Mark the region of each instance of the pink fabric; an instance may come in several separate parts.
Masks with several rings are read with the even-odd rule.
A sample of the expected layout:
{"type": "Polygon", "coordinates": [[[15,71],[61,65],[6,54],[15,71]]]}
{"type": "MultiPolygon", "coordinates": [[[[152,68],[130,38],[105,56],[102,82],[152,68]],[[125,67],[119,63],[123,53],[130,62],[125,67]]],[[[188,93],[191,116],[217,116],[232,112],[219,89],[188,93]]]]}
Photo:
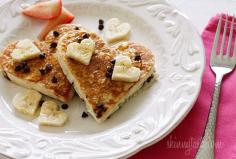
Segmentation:
{"type": "MultiPolygon", "coordinates": [[[[202,34],[202,36],[206,52],[206,68],[204,73],[202,86],[200,94],[196,103],[191,111],[182,123],[169,135],[164,139],[158,143],[145,149],[132,157],[130,158],[132,159],[194,159],[200,142],[203,135],[211,102],[213,91],[215,79],[214,75],[211,70],[209,64],[212,45],[219,17],[217,16],[212,18],[206,28],[202,34]]],[[[220,104],[219,105],[217,122],[216,131],[216,146],[215,159],[236,159],[236,71],[227,76],[224,80],[222,87],[220,104]]]]}

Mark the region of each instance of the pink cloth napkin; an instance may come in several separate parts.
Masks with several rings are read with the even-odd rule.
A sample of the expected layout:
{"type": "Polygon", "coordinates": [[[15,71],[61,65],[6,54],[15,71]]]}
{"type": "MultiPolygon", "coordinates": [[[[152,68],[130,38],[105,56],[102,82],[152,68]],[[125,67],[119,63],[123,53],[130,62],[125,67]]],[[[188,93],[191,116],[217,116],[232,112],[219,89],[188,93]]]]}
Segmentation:
{"type": "MultiPolygon", "coordinates": [[[[202,34],[202,37],[205,48],[206,54],[206,68],[204,73],[201,91],[199,96],[192,110],[181,124],[169,135],[164,139],[158,143],[150,147],[145,149],[132,157],[130,159],[172,159],[176,158],[181,159],[194,159],[202,137],[203,135],[211,103],[212,96],[214,87],[215,77],[210,68],[209,64],[212,45],[219,17],[217,16],[212,18],[202,34]]],[[[225,77],[222,87],[220,103],[219,105],[217,122],[216,131],[215,159],[236,159],[236,71],[225,77]]]]}

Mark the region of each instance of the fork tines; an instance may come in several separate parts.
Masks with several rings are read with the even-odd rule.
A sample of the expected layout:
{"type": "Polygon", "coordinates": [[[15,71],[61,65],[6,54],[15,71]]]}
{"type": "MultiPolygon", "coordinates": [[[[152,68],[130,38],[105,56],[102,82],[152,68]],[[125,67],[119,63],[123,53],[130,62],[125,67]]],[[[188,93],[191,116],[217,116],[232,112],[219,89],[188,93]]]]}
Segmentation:
{"type": "Polygon", "coordinates": [[[235,58],[236,48],[236,37],[234,40],[234,50],[232,56],[234,58],[231,58],[231,49],[233,45],[232,44],[233,37],[234,33],[234,25],[235,17],[233,16],[231,21],[230,19],[228,15],[228,13],[225,17],[225,21],[223,30],[223,34],[222,38],[219,52],[218,53],[218,49],[220,42],[219,42],[221,31],[222,27],[221,29],[223,19],[223,15],[221,13],[219,20],[216,32],[215,37],[211,54],[211,63],[212,65],[215,61],[215,59],[219,57],[220,58],[224,57],[225,58],[229,58],[233,60],[236,60],[235,58]],[[227,44],[226,41],[226,37],[228,30],[228,25],[230,25],[230,28],[228,42],[227,49],[225,53],[224,52],[225,45],[227,44]]]}

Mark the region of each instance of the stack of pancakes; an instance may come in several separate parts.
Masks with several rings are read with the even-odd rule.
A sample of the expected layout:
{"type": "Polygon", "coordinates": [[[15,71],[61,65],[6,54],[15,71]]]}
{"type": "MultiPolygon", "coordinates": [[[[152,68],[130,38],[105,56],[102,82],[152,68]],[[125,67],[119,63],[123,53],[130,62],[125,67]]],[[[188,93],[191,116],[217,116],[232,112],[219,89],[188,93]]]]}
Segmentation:
{"type": "Polygon", "coordinates": [[[105,42],[95,33],[89,31],[79,25],[69,24],[65,24],[57,27],[53,30],[49,32],[44,41],[35,41],[34,44],[38,47],[42,54],[42,55],[33,59],[22,62],[17,62],[13,61],[11,54],[18,42],[12,42],[4,49],[0,58],[0,62],[1,70],[5,76],[11,81],[27,88],[34,89],[46,95],[64,102],[69,102],[72,98],[75,90],[78,94],[85,102],[89,113],[99,122],[106,120],[112,113],[116,111],[119,107],[123,103],[143,86],[145,82],[149,82],[152,78],[154,73],[154,56],[150,50],[139,44],[131,42],[127,43],[126,46],[118,45],[110,47],[106,46],[105,42]],[[124,82],[111,80],[109,70],[114,64],[115,57],[121,54],[129,56],[132,61],[132,65],[140,69],[141,73],[139,80],[136,82],[124,82]],[[85,65],[66,56],[67,46],[71,43],[84,38],[91,38],[95,43],[95,49],[89,65],[85,65]],[[22,67],[21,71],[16,70],[18,66],[22,67]]]}

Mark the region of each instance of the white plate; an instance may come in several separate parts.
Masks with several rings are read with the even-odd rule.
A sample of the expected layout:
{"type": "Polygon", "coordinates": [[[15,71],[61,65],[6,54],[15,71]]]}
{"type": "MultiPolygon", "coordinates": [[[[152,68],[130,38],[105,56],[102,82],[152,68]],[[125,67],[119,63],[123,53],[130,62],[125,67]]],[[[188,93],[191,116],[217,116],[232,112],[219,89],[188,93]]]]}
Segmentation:
{"type": "MultiPolygon", "coordinates": [[[[156,67],[160,76],[160,80],[130,100],[106,122],[102,124],[98,124],[90,117],[86,119],[81,118],[82,113],[85,109],[84,104],[77,96],[69,103],[70,107],[66,112],[70,115],[70,120],[64,128],[51,128],[47,127],[39,128],[36,119],[30,120],[23,117],[15,113],[11,103],[12,99],[16,92],[23,91],[24,89],[9,82],[3,78],[0,78],[0,151],[16,158],[43,158],[48,159],[61,158],[65,159],[90,158],[116,158],[127,157],[160,140],[176,127],[183,119],[191,109],[198,95],[201,84],[201,79],[204,67],[204,52],[201,38],[186,16],[173,6],[169,4],[164,0],[68,0],[64,2],[66,7],[76,15],[75,23],[79,23],[96,32],[99,18],[106,20],[113,17],[119,17],[122,21],[131,23],[132,29],[132,35],[131,40],[142,43],[151,49],[156,55],[157,63],[156,67]]],[[[38,33],[45,22],[24,17],[20,13],[21,8],[28,2],[32,3],[37,0],[12,0],[0,8],[0,43],[2,47],[10,41],[25,38],[30,38],[35,39],[38,33]]]]}

